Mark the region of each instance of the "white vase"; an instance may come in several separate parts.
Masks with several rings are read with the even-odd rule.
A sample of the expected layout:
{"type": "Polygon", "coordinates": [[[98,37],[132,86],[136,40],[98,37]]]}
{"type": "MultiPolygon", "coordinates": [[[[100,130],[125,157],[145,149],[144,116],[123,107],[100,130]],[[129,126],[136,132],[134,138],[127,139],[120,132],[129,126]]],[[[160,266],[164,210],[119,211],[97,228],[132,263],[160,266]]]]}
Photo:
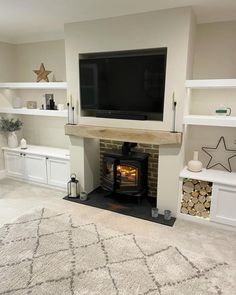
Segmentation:
{"type": "Polygon", "coordinates": [[[14,132],[9,132],[8,135],[8,147],[13,148],[19,147],[18,146],[18,140],[15,132],[13,131],[14,132]]]}
{"type": "Polygon", "coordinates": [[[198,151],[194,151],[193,160],[189,161],[187,167],[189,168],[187,169],[193,172],[200,172],[202,169],[202,162],[198,160],[198,151]]]}

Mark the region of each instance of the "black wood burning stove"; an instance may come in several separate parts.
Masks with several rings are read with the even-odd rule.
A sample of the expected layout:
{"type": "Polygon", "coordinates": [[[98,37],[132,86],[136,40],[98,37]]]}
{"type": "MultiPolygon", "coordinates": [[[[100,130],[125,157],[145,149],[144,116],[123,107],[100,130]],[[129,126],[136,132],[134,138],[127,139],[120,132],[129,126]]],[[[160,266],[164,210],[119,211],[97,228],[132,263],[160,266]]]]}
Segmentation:
{"type": "Polygon", "coordinates": [[[113,192],[137,196],[140,203],[141,197],[147,194],[148,186],[147,188],[148,166],[148,154],[144,153],[128,152],[124,154],[118,151],[111,152],[105,153],[104,152],[103,159],[102,188],[113,192]]]}

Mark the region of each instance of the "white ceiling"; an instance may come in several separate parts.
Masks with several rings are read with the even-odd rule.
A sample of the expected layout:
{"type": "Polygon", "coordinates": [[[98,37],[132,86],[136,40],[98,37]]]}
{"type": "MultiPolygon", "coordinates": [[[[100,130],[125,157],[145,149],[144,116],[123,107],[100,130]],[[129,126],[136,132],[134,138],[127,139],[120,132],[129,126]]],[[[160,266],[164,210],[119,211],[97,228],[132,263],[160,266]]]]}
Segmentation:
{"type": "Polygon", "coordinates": [[[13,43],[21,43],[63,38],[63,27],[65,23],[124,15],[155,10],[187,6],[192,6],[197,18],[198,23],[202,23],[219,21],[236,20],[236,0],[0,0],[0,40],[13,43]]]}

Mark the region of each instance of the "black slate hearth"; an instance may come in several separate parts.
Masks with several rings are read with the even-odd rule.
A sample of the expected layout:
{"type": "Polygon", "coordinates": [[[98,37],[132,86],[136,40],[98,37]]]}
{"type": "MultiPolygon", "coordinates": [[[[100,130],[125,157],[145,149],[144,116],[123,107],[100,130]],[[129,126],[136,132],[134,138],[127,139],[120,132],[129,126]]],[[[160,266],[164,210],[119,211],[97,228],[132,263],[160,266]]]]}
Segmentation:
{"type": "Polygon", "coordinates": [[[175,222],[176,218],[172,217],[171,220],[165,220],[163,215],[159,214],[158,218],[153,218],[151,215],[151,208],[156,207],[156,199],[151,197],[147,197],[143,199],[141,205],[137,204],[137,201],[135,197],[131,196],[124,195],[124,198],[122,198],[122,194],[118,194],[111,192],[105,191],[100,187],[91,192],[88,196],[88,200],[82,201],[78,198],[72,198],[64,197],[64,199],[73,202],[85,205],[99,208],[130,216],[158,223],[169,226],[173,226],[175,222]]]}

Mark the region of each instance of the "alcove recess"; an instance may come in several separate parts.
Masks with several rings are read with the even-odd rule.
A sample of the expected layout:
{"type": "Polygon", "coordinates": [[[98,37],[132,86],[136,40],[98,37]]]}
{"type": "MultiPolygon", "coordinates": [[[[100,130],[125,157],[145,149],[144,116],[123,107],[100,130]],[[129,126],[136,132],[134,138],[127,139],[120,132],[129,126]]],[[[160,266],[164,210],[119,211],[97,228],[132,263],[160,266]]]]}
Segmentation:
{"type": "Polygon", "coordinates": [[[181,213],[205,218],[209,218],[210,214],[211,201],[212,189],[212,182],[205,181],[185,178],[183,181],[182,190],[181,213]]]}

